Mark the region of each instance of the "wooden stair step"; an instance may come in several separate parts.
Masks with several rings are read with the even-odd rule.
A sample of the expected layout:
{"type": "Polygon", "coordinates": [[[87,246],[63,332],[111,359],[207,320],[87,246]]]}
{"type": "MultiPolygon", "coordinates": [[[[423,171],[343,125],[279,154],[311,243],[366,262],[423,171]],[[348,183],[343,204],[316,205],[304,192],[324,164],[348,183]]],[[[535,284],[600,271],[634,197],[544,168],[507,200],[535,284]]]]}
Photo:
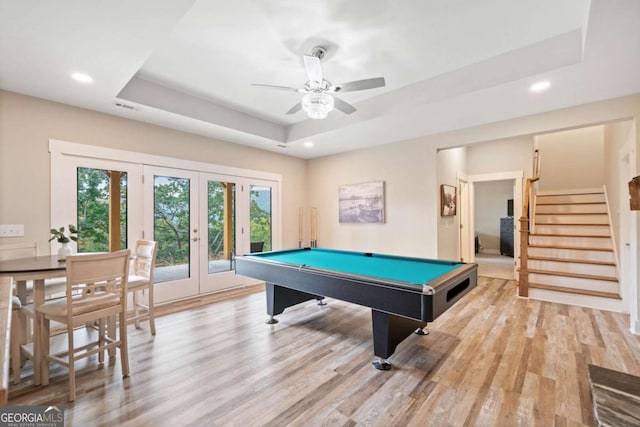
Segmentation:
{"type": "Polygon", "coordinates": [[[615,262],[601,261],[590,260],[578,259],[572,259],[558,258],[548,257],[532,256],[528,256],[528,260],[548,261],[557,262],[573,263],[582,264],[601,265],[610,266],[616,266],[615,262]]]}
{"type": "Polygon", "coordinates": [[[539,245],[531,244],[527,247],[538,248],[560,249],[577,250],[596,251],[600,251],[613,252],[613,249],[609,248],[584,247],[565,246],[559,245],[539,245]]]}
{"type": "Polygon", "coordinates": [[[609,215],[605,212],[558,212],[550,213],[540,212],[536,212],[535,215],[538,216],[547,216],[554,215],[558,216],[563,215],[609,215]]]}
{"type": "Polygon", "coordinates": [[[608,235],[584,235],[566,234],[544,233],[531,233],[530,236],[554,237],[575,237],[596,238],[609,238],[612,236],[608,235]]]}
{"type": "Polygon", "coordinates": [[[613,282],[618,282],[618,278],[613,277],[582,274],[554,271],[540,270],[529,269],[527,273],[532,273],[544,275],[558,276],[578,278],[580,279],[597,280],[613,282]]]}
{"type": "Polygon", "coordinates": [[[542,197],[565,196],[569,196],[592,195],[604,195],[604,192],[599,190],[592,189],[592,191],[578,192],[564,192],[560,191],[551,193],[547,192],[541,192],[537,193],[537,197],[542,197]]]}
{"type": "Polygon", "coordinates": [[[560,286],[540,284],[534,283],[529,283],[529,288],[533,288],[538,289],[577,294],[591,296],[620,300],[622,299],[619,294],[614,293],[595,291],[570,288],[560,286]]]}
{"type": "Polygon", "coordinates": [[[538,206],[543,205],[547,206],[558,205],[598,205],[607,204],[604,202],[539,202],[535,204],[538,206]]]}
{"type": "Polygon", "coordinates": [[[546,226],[587,226],[608,227],[611,226],[607,223],[541,223],[543,224],[538,223],[535,225],[546,226]]]}

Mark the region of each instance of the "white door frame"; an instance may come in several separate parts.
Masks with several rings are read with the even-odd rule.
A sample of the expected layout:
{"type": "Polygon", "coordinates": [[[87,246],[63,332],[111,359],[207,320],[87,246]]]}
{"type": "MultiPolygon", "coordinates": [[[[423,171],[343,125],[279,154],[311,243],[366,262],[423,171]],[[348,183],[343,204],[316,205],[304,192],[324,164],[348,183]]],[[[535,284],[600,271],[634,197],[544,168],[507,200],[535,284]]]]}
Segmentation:
{"type": "Polygon", "coordinates": [[[467,175],[462,173],[458,173],[457,177],[459,193],[459,199],[458,203],[459,209],[459,244],[458,259],[465,262],[473,262],[475,251],[475,244],[473,236],[470,232],[470,213],[469,192],[470,188],[467,175]]]}
{"type": "MultiPolygon", "coordinates": [[[[515,184],[513,197],[514,201],[514,215],[518,212],[518,207],[522,206],[523,192],[523,185],[524,171],[509,171],[507,172],[500,172],[484,174],[470,175],[467,177],[469,184],[469,219],[469,235],[472,242],[475,235],[475,225],[474,216],[475,210],[474,193],[474,184],[478,182],[514,180],[515,184]]],[[[514,216],[514,279],[516,276],[516,272],[519,267],[520,261],[520,244],[519,223],[518,218],[514,216]]],[[[472,255],[469,262],[475,262],[475,251],[471,251],[472,255]]],[[[470,246],[473,243],[469,242],[470,246]]]]}
{"type": "Polygon", "coordinates": [[[623,311],[630,311],[630,330],[633,334],[640,335],[640,310],[638,296],[637,272],[634,260],[638,261],[637,226],[635,219],[635,213],[629,210],[628,183],[637,173],[636,157],[632,138],[619,149],[619,221],[619,238],[620,286],[623,307],[623,311]]]}

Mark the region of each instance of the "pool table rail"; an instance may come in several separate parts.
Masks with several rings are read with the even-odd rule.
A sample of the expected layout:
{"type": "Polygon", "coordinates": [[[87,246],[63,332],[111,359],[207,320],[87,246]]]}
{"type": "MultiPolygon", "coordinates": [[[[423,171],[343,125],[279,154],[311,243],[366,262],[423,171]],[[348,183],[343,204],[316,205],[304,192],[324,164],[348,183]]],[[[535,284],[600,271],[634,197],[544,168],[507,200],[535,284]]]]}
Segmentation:
{"type": "Polygon", "coordinates": [[[433,303],[431,306],[434,312],[428,317],[436,318],[454,304],[465,295],[477,286],[477,273],[478,265],[473,263],[463,265],[456,270],[447,273],[439,277],[430,283],[433,293],[433,303]]]}
{"type": "MultiPolygon", "coordinates": [[[[434,290],[430,284],[415,284],[372,276],[362,275],[351,273],[342,272],[310,266],[305,264],[294,264],[271,259],[263,259],[259,257],[249,257],[253,262],[262,263],[266,265],[277,265],[283,268],[298,271],[306,271],[312,273],[314,272],[333,277],[369,282],[384,286],[388,286],[413,291],[417,291],[427,295],[433,294],[434,290]]],[[[237,256],[235,261],[246,258],[242,256],[237,256]]]]}

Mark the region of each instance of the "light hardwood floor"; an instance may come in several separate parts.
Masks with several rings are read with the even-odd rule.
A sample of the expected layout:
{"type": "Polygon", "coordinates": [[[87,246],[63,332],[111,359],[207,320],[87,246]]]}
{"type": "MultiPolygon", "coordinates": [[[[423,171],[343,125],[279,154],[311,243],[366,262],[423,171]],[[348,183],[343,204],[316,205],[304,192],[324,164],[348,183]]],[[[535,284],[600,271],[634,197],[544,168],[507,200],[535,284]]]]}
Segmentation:
{"type": "Polygon", "coordinates": [[[194,426],[375,425],[432,426],[499,425],[573,426],[594,425],[586,365],[590,363],[640,376],[640,338],[628,333],[628,315],[516,298],[516,282],[482,277],[477,288],[429,326],[430,336],[410,336],[392,356],[393,370],[380,372],[373,368],[370,309],[330,299],[324,308],[309,302],[286,310],[277,325],[266,325],[264,293],[236,293],[235,298],[204,305],[192,303],[182,310],[157,317],[157,336],[151,337],[147,329],[129,329],[131,376],[123,381],[119,361],[98,370],[95,359],[77,373],[77,401],[67,406],[67,385],[65,371],[55,369],[50,386],[34,390],[27,385],[11,391],[10,404],[59,404],[66,407],[65,415],[68,425],[194,426]]]}

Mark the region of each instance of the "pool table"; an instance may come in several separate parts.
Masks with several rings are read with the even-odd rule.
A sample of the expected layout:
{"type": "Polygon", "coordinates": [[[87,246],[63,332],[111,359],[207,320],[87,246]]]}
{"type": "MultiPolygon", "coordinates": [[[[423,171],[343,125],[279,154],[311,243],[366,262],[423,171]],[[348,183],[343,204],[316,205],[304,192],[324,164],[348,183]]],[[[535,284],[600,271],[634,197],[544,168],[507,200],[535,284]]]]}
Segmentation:
{"type": "Polygon", "coordinates": [[[274,316],[282,313],[286,308],[308,300],[317,299],[321,305],[325,296],[371,308],[375,359],[373,365],[378,369],[386,370],[391,366],[387,359],[394,353],[397,345],[414,332],[424,334],[423,330],[427,323],[434,320],[474,288],[477,284],[477,264],[467,263],[315,248],[301,248],[252,254],[236,257],[236,273],[266,282],[267,313],[270,317],[267,323],[276,323],[274,316]]]}

